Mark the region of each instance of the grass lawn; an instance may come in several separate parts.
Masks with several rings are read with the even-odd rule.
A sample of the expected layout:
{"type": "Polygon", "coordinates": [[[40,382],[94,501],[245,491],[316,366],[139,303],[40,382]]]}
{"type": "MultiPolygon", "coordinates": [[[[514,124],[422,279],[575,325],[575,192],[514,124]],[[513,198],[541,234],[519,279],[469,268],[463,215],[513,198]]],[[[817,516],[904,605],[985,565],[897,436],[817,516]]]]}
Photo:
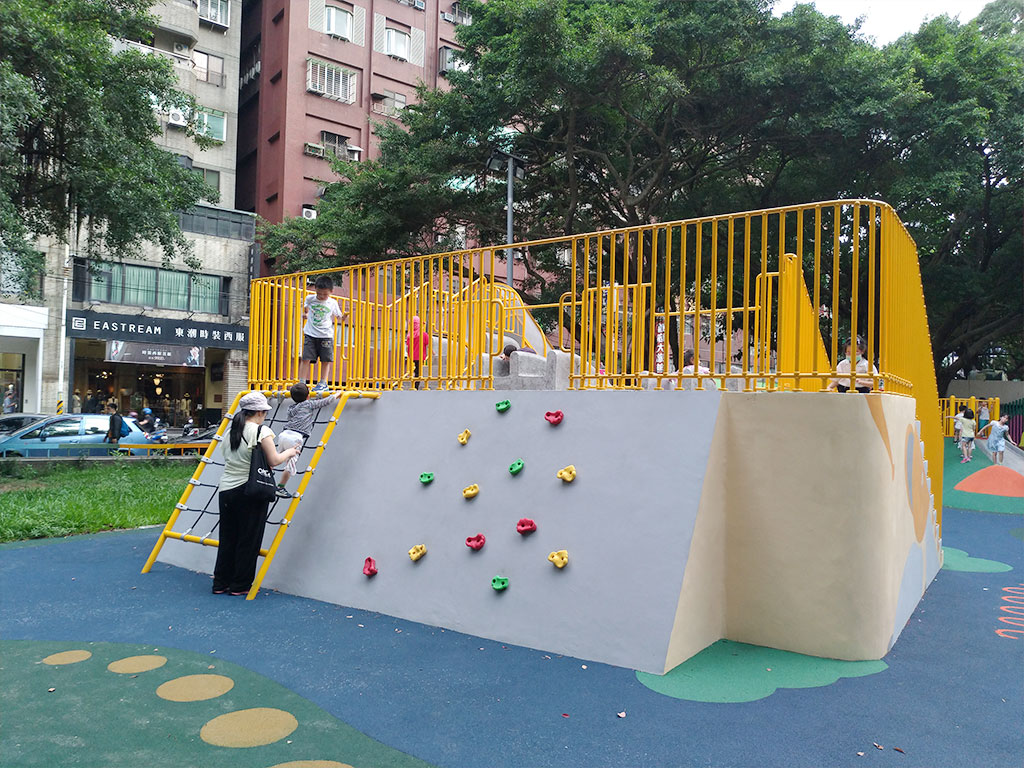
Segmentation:
{"type": "Polygon", "coordinates": [[[152,461],[129,460],[112,462],[68,462],[42,465],[6,462],[0,466],[0,542],[129,528],[166,522],[195,466],[191,461],[170,461],[161,459],[152,461]]]}

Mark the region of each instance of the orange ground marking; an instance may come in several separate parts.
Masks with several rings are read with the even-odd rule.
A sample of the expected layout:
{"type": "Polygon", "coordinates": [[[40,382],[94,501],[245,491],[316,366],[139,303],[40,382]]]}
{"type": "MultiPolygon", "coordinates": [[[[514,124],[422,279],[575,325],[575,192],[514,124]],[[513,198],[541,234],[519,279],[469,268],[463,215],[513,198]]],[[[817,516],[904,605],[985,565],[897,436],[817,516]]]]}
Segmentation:
{"type": "Polygon", "coordinates": [[[1006,467],[993,465],[978,471],[965,478],[955,486],[955,490],[984,494],[1012,497],[1024,497],[1024,476],[1013,470],[1006,467]]]}

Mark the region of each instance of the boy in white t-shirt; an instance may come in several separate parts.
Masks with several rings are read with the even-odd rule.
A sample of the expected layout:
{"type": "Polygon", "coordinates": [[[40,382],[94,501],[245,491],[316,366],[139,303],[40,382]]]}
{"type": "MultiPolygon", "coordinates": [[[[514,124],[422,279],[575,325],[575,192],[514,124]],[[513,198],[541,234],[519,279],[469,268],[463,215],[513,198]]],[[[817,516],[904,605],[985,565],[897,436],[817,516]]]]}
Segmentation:
{"type": "Polygon", "coordinates": [[[335,338],[333,322],[335,318],[343,320],[349,315],[342,312],[336,299],[331,296],[334,285],[330,276],[322,275],[315,280],[315,296],[307,296],[303,305],[304,333],[302,359],[307,363],[306,376],[312,384],[313,363],[319,361],[326,364],[321,367],[321,378],[312,391],[321,392],[328,388],[329,364],[334,361],[335,338]]]}

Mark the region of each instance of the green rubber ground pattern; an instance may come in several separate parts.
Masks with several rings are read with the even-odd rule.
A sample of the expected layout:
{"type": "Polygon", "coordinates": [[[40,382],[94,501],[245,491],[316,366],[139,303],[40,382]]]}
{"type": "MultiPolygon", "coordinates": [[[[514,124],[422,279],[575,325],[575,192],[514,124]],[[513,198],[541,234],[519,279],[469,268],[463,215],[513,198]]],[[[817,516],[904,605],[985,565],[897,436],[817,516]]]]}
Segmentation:
{"type": "Polygon", "coordinates": [[[331,760],[357,767],[426,768],[428,764],[366,736],[285,687],[237,665],[209,656],[170,648],[112,643],[0,641],[0,709],[3,713],[3,727],[0,733],[0,763],[6,766],[103,766],[107,768],[261,768],[299,760],[331,760]],[[299,727],[281,740],[264,746],[237,748],[213,746],[200,739],[201,727],[211,719],[233,711],[259,707],[276,708],[293,714],[299,727]],[[225,694],[205,701],[173,702],[158,697],[154,691],[166,681],[193,674],[220,674],[231,678],[236,685],[225,694]],[[167,657],[166,665],[137,675],[108,672],[108,663],[131,656],[155,654],[167,657]],[[92,658],[58,667],[40,662],[50,654],[72,650],[90,650],[92,658]]]}

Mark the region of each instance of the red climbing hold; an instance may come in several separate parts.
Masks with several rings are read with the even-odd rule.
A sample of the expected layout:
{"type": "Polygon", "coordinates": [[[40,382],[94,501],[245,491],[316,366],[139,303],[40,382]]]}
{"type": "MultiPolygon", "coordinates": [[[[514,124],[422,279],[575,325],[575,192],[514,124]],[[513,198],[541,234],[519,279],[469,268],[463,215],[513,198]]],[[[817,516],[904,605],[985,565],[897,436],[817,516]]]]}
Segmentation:
{"type": "Polygon", "coordinates": [[[466,539],[466,546],[474,550],[479,550],[484,546],[486,539],[482,533],[479,533],[466,539]]]}
{"type": "Polygon", "coordinates": [[[559,410],[551,412],[545,412],[545,418],[552,426],[556,426],[561,423],[564,416],[563,412],[559,410]]]}
{"type": "Polygon", "coordinates": [[[363,572],[367,577],[371,577],[378,573],[375,561],[372,557],[367,557],[364,563],[363,572]]]}
{"type": "Polygon", "coordinates": [[[536,531],[537,527],[536,523],[531,519],[527,518],[523,518],[518,521],[516,528],[518,533],[522,535],[526,535],[536,531]]]}

